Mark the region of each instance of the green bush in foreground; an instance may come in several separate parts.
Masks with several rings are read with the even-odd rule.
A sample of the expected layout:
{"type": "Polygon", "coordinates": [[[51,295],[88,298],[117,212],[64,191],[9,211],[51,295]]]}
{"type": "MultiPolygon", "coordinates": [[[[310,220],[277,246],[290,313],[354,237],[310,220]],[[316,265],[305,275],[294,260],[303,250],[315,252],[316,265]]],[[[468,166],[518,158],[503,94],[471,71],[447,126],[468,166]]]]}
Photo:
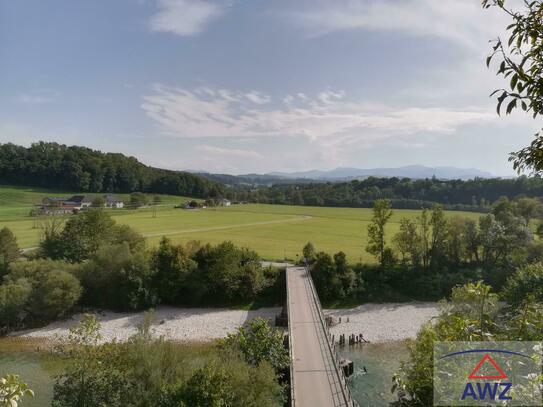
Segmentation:
{"type": "Polygon", "coordinates": [[[59,354],[65,358],[68,364],[66,371],[55,379],[53,407],[147,406],[178,407],[219,406],[282,407],[283,388],[278,384],[276,374],[272,366],[265,361],[256,366],[248,364],[237,352],[225,351],[211,345],[199,345],[185,346],[166,341],[162,338],[153,339],[150,330],[151,318],[147,315],[137,334],[124,343],[116,342],[101,344],[100,327],[94,316],[86,316],[82,323],[72,331],[68,339],[57,348],[59,354]]]}
{"type": "Polygon", "coordinates": [[[457,287],[453,290],[450,301],[445,301],[441,303],[442,309],[440,315],[435,321],[424,326],[418,334],[416,340],[410,342],[410,359],[407,363],[403,363],[399,372],[394,378],[393,390],[406,394],[407,398],[403,400],[403,405],[410,406],[425,406],[432,405],[433,399],[433,346],[435,341],[515,341],[519,340],[534,341],[541,341],[543,337],[543,304],[530,298],[517,307],[512,307],[499,301],[497,294],[493,293],[490,287],[479,282],[457,287]]]}
{"type": "Polygon", "coordinates": [[[17,407],[19,402],[24,396],[28,396],[33,397],[34,393],[25,383],[21,382],[19,376],[15,375],[8,374],[0,378],[0,407],[17,407]]]}

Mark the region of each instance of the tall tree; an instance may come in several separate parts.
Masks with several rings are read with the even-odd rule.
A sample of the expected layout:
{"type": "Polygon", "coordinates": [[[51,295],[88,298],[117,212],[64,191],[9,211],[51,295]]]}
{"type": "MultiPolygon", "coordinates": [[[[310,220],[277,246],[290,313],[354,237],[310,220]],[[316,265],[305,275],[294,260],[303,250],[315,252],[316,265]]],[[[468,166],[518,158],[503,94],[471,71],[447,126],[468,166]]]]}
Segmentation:
{"type": "Polygon", "coordinates": [[[7,272],[9,267],[9,264],[18,259],[20,255],[20,250],[15,236],[9,228],[5,227],[0,230],[0,276],[7,272]]]}
{"type": "Polygon", "coordinates": [[[368,233],[368,242],[365,250],[376,257],[381,265],[384,265],[386,244],[385,239],[385,227],[393,213],[391,207],[390,201],[381,199],[375,201],[373,209],[373,216],[370,224],[367,229],[368,233]]]}

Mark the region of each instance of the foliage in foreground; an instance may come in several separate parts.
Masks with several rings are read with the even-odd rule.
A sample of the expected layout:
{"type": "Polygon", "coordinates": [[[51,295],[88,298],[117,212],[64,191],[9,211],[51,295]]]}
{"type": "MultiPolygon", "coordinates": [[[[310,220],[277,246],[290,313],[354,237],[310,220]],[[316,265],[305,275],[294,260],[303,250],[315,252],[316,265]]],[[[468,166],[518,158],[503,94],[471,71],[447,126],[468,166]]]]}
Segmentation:
{"type": "Polygon", "coordinates": [[[432,405],[433,399],[433,346],[436,341],[514,341],[520,340],[533,341],[541,341],[543,337],[543,303],[534,301],[530,293],[525,293],[519,298],[520,306],[513,307],[500,301],[497,294],[493,293],[490,287],[479,282],[455,288],[452,293],[450,301],[443,301],[441,305],[441,313],[434,321],[424,326],[418,334],[416,339],[410,343],[410,360],[403,364],[399,372],[394,378],[393,390],[408,395],[401,405],[418,406],[425,406],[432,405]]]}
{"type": "Polygon", "coordinates": [[[22,398],[25,396],[34,397],[34,392],[27,387],[29,386],[21,381],[18,375],[8,374],[0,378],[0,407],[17,407],[22,398]]]}
{"type": "MultiPolygon", "coordinates": [[[[494,41],[493,52],[487,59],[487,66],[496,58],[499,62],[497,74],[508,82],[508,87],[496,90],[493,94],[497,95],[497,112],[505,111],[507,115],[517,108],[529,113],[535,118],[543,114],[543,60],[541,56],[543,52],[543,0],[527,0],[523,2],[517,2],[514,6],[523,5],[515,10],[510,8],[510,2],[503,0],[483,0],[483,8],[496,7],[511,18],[511,24],[507,26],[508,38],[504,41],[499,38],[494,41]]],[[[527,168],[540,173],[543,169],[543,134],[539,133],[531,145],[511,154],[510,159],[514,164],[514,168],[521,172],[527,168]]]]}
{"type": "Polygon", "coordinates": [[[218,406],[278,407],[282,405],[283,389],[271,364],[266,361],[251,365],[228,345],[222,349],[208,345],[188,347],[166,341],[162,338],[152,339],[150,328],[151,320],[149,314],[137,334],[124,343],[101,343],[100,326],[94,317],[86,316],[80,325],[72,330],[67,340],[56,349],[69,363],[67,370],[56,378],[53,407],[73,407],[126,406],[197,407],[218,406]]]}

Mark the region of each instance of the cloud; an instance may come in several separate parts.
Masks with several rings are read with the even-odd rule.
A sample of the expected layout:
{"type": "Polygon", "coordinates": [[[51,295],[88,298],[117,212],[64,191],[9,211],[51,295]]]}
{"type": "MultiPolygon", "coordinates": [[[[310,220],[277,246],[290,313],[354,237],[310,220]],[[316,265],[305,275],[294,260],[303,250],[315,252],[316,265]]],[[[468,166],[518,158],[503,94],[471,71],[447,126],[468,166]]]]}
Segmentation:
{"type": "Polygon", "coordinates": [[[30,92],[25,92],[18,94],[17,101],[21,103],[30,105],[45,104],[54,102],[57,97],[59,96],[59,92],[54,91],[50,89],[37,89],[30,92]]]}
{"type": "Polygon", "coordinates": [[[264,157],[257,152],[252,150],[236,149],[226,148],[214,146],[206,145],[200,145],[195,148],[202,152],[206,153],[210,155],[215,156],[226,158],[251,158],[260,159],[264,157]]]}
{"type": "Polygon", "coordinates": [[[467,46],[480,48],[482,40],[484,46],[489,38],[493,38],[504,28],[505,17],[494,14],[490,11],[483,11],[479,1],[468,0],[329,0],[317,2],[300,3],[285,13],[293,22],[307,31],[309,35],[314,36],[324,35],[335,31],[352,30],[383,31],[399,32],[415,36],[430,36],[453,41],[467,46]]]}
{"type": "Polygon", "coordinates": [[[287,95],[278,104],[260,103],[271,98],[263,94],[256,98],[246,96],[257,92],[242,93],[223,89],[198,88],[194,90],[180,89],[157,85],[151,94],[143,97],[142,108],[160,127],[163,132],[171,136],[187,138],[228,138],[299,137],[325,145],[338,145],[346,143],[378,143],[383,140],[408,137],[412,139],[423,133],[435,135],[452,135],[460,126],[483,123],[497,119],[494,111],[473,107],[458,109],[443,107],[395,106],[372,104],[348,99],[344,91],[324,91],[313,97],[303,93],[287,95]]]}
{"type": "Polygon", "coordinates": [[[224,6],[201,0],[158,0],[158,12],[150,18],[150,29],[155,32],[167,32],[182,36],[192,36],[200,34],[210,22],[217,19],[226,13],[224,6]]]}

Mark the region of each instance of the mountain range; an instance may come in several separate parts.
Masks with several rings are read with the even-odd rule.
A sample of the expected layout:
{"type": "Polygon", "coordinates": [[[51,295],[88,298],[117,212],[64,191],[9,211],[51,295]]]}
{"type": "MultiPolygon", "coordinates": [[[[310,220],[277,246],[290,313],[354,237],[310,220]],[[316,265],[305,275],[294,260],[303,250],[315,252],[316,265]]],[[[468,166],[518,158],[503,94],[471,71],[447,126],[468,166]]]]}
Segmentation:
{"type": "Polygon", "coordinates": [[[473,168],[461,168],[444,166],[436,167],[428,167],[420,165],[412,165],[393,168],[375,168],[365,169],[340,167],[328,171],[316,170],[297,172],[272,172],[265,175],[283,178],[307,179],[336,181],[370,177],[405,177],[415,179],[422,179],[435,177],[439,179],[456,179],[491,178],[496,177],[491,173],[473,168]]]}

